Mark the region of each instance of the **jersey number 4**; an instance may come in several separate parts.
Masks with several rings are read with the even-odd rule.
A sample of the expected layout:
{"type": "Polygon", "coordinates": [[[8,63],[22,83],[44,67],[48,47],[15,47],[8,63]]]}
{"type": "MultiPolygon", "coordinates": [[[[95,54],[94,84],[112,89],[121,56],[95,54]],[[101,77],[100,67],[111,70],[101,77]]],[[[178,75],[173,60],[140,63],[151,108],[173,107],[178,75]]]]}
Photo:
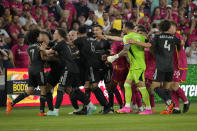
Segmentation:
{"type": "Polygon", "coordinates": [[[169,52],[170,50],[170,44],[168,44],[168,40],[165,40],[164,48],[167,49],[168,49],[169,52]]]}

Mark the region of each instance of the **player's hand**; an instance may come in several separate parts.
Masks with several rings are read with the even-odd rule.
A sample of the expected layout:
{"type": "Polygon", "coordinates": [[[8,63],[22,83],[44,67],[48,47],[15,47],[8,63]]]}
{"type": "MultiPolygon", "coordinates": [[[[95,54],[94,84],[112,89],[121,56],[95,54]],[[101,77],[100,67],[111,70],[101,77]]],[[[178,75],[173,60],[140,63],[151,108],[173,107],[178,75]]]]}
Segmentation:
{"type": "Polygon", "coordinates": [[[119,56],[117,53],[116,55],[110,56],[107,57],[107,61],[111,63],[113,63],[117,58],[118,60],[119,56]]]}
{"type": "Polygon", "coordinates": [[[133,39],[129,39],[128,38],[127,43],[131,44],[135,44],[137,42],[133,39]]]}
{"type": "Polygon", "coordinates": [[[102,55],[101,58],[102,61],[106,61],[107,59],[107,55],[105,54],[106,55],[102,55]]]}

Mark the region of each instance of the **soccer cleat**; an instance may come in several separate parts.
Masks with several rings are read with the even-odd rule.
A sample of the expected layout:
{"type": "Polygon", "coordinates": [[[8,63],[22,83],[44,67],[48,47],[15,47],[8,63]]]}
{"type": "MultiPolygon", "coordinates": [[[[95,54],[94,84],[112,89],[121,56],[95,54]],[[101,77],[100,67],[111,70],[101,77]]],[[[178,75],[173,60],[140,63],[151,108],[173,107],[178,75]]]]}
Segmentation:
{"type": "Polygon", "coordinates": [[[48,116],[44,113],[39,112],[38,115],[39,116],[48,116]]]}
{"type": "Polygon", "coordinates": [[[149,110],[143,110],[145,111],[138,113],[141,115],[148,115],[152,114],[152,110],[151,109],[149,110]]]}
{"type": "Polygon", "coordinates": [[[173,114],[181,114],[181,111],[176,109],[174,109],[172,113],[173,114]]]}
{"type": "Polygon", "coordinates": [[[175,104],[173,102],[167,107],[168,109],[169,114],[171,114],[172,113],[175,106],[175,104]]]}
{"type": "Polygon", "coordinates": [[[59,116],[59,113],[56,111],[47,111],[49,112],[45,113],[45,115],[50,116],[59,116]]]}
{"type": "Polygon", "coordinates": [[[97,109],[97,107],[95,106],[93,106],[89,108],[87,112],[88,115],[92,115],[97,109]]]}
{"type": "Polygon", "coordinates": [[[110,107],[104,107],[104,109],[99,113],[102,114],[111,114],[112,112],[110,111],[112,111],[110,107]]]}
{"type": "Polygon", "coordinates": [[[78,115],[87,115],[87,107],[85,106],[84,105],[82,109],[78,111],[73,113],[73,114],[78,115]]]}
{"type": "Polygon", "coordinates": [[[188,104],[184,104],[183,109],[183,113],[186,113],[189,109],[190,105],[190,101],[188,104]]]}
{"type": "Polygon", "coordinates": [[[130,112],[134,112],[134,110],[132,109],[130,109],[130,112]]]}
{"type": "Polygon", "coordinates": [[[7,115],[10,115],[10,113],[13,107],[11,104],[11,102],[8,102],[7,105],[7,115]]]}
{"type": "Polygon", "coordinates": [[[128,107],[123,107],[123,108],[118,110],[117,113],[127,113],[125,114],[130,113],[130,108],[128,107]]]}
{"type": "Polygon", "coordinates": [[[72,112],[67,113],[70,115],[71,115],[75,113],[76,112],[81,111],[78,109],[76,109],[72,112]]]}

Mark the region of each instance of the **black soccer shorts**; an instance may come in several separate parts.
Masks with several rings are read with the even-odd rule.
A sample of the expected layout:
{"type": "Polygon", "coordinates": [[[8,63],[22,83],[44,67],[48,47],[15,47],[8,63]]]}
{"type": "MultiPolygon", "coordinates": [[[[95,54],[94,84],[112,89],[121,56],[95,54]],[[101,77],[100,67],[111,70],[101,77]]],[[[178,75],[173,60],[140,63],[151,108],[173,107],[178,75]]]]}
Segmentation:
{"type": "Polygon", "coordinates": [[[81,84],[79,76],[79,74],[73,73],[69,71],[68,70],[66,66],[65,69],[62,71],[59,82],[59,86],[66,88],[67,87],[74,87],[72,88],[76,87],[79,87],[81,84]]]}
{"type": "Polygon", "coordinates": [[[28,86],[31,87],[43,86],[46,85],[46,79],[45,75],[43,71],[39,72],[28,71],[30,72],[28,72],[29,74],[28,86]]]}
{"type": "Polygon", "coordinates": [[[160,82],[171,82],[173,79],[173,71],[171,72],[164,72],[156,69],[153,77],[153,81],[160,82]]]}

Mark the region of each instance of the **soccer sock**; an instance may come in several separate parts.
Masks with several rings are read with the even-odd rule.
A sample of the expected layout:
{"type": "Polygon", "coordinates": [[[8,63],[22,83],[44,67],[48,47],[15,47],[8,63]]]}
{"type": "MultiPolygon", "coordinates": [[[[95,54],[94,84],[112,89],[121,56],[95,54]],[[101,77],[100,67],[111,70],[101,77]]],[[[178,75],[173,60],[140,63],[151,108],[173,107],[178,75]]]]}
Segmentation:
{"type": "Polygon", "coordinates": [[[56,109],[59,109],[61,105],[63,98],[63,93],[64,95],[63,91],[61,91],[57,90],[57,96],[55,106],[56,109]]]}
{"type": "Polygon", "coordinates": [[[40,98],[40,113],[44,113],[45,103],[46,99],[46,95],[41,95],[40,98]]]}
{"type": "Polygon", "coordinates": [[[100,103],[101,105],[105,107],[109,107],[109,105],[106,98],[105,97],[103,93],[99,87],[97,87],[92,90],[95,95],[97,99],[100,103]]]}
{"type": "Polygon", "coordinates": [[[89,99],[90,99],[91,93],[91,89],[89,88],[85,88],[85,94],[88,98],[89,99]]]}
{"type": "Polygon", "coordinates": [[[28,96],[26,92],[25,92],[21,94],[14,100],[13,101],[11,104],[13,106],[17,103],[19,102],[28,96]]]}
{"type": "Polygon", "coordinates": [[[158,94],[158,96],[164,100],[166,102],[168,99],[163,89],[159,87],[157,87],[153,90],[158,94]]]}
{"type": "Polygon", "coordinates": [[[171,96],[171,91],[168,89],[164,90],[165,93],[167,98],[166,104],[169,105],[172,103],[171,96]]]}
{"type": "Polygon", "coordinates": [[[70,100],[73,107],[73,108],[77,110],[78,108],[79,110],[79,108],[76,98],[71,98],[71,95],[69,95],[70,100]]]}
{"type": "Polygon", "coordinates": [[[53,111],[53,97],[51,92],[48,92],[46,96],[48,106],[49,110],[53,111]]]}
{"type": "Polygon", "coordinates": [[[150,101],[150,97],[148,92],[146,88],[147,87],[140,87],[139,90],[141,92],[143,100],[146,106],[147,107],[145,108],[150,110],[151,108],[150,101]]]}
{"type": "Polygon", "coordinates": [[[113,107],[114,103],[114,96],[113,91],[109,91],[108,93],[109,99],[109,106],[112,107],[113,107]]]}
{"type": "Polygon", "coordinates": [[[172,100],[173,100],[175,104],[175,108],[179,108],[180,106],[179,102],[179,98],[175,91],[172,91],[171,95],[172,93],[172,100]]]}
{"type": "Polygon", "coordinates": [[[121,92],[123,95],[124,100],[123,101],[123,105],[125,105],[125,89],[123,88],[121,88],[121,92]]]}
{"type": "Polygon", "coordinates": [[[114,90],[114,93],[119,104],[122,109],[123,103],[122,98],[120,93],[117,88],[114,90]]]}
{"type": "Polygon", "coordinates": [[[132,92],[131,85],[127,83],[124,84],[125,92],[125,98],[126,102],[125,107],[130,107],[132,95],[132,92]]]}
{"type": "Polygon", "coordinates": [[[154,94],[150,94],[150,100],[151,108],[154,108],[155,106],[154,98],[154,94]]]}
{"type": "Polygon", "coordinates": [[[139,91],[137,91],[135,92],[136,98],[136,102],[139,108],[142,107],[142,99],[141,95],[139,91]]]}
{"type": "Polygon", "coordinates": [[[188,104],[189,103],[187,98],[182,88],[179,88],[177,92],[176,92],[180,98],[181,98],[184,103],[184,104],[188,104]]]}

